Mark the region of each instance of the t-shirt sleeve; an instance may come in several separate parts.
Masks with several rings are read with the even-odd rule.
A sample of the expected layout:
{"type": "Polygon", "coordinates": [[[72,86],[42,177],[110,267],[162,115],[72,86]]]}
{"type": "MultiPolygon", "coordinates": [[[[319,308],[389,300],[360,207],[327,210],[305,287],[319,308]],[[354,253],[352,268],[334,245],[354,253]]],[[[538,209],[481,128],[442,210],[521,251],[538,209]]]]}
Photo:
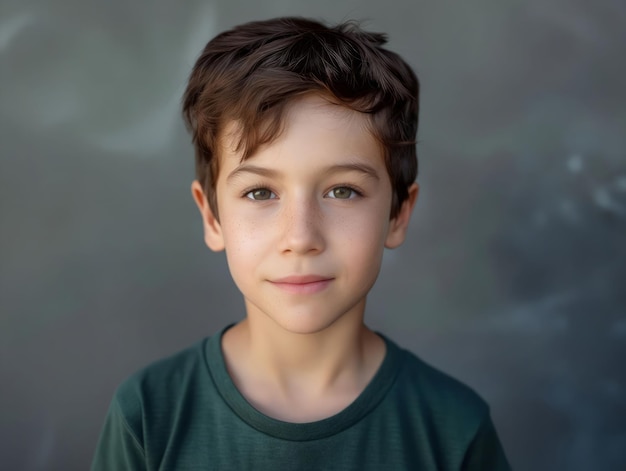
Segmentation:
{"type": "Polygon", "coordinates": [[[144,449],[136,435],[130,428],[117,399],[118,398],[114,398],[107,414],[92,463],[91,471],[101,471],[146,470],[146,465],[144,449]]]}
{"type": "Polygon", "coordinates": [[[488,414],[483,421],[470,445],[463,461],[462,471],[510,471],[511,469],[492,421],[488,414]]]}

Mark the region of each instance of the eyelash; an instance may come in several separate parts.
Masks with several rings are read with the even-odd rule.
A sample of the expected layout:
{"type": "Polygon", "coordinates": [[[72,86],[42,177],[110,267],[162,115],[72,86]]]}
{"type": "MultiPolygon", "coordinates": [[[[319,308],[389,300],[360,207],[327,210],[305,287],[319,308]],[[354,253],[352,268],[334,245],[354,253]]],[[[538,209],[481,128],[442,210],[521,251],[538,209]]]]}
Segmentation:
{"type": "MultiPolygon", "coordinates": [[[[267,201],[274,198],[269,198],[266,200],[256,200],[253,198],[248,197],[252,192],[260,190],[266,190],[276,196],[276,192],[267,186],[260,184],[259,185],[255,185],[247,189],[242,192],[241,197],[249,199],[253,201],[267,201]]],[[[363,197],[363,192],[354,186],[349,184],[340,184],[334,186],[327,191],[324,195],[325,196],[334,190],[340,188],[344,188],[349,190],[353,192],[357,197],[363,197]]],[[[340,198],[333,198],[336,199],[342,199],[340,198]]],[[[345,198],[348,199],[353,199],[351,198],[345,198]]]]}
{"type": "MultiPolygon", "coordinates": [[[[342,185],[338,185],[334,186],[329,190],[325,193],[325,195],[329,194],[331,192],[336,189],[341,188],[351,190],[356,196],[357,197],[362,197],[363,195],[362,191],[351,185],[347,184],[340,184],[342,185]]],[[[334,198],[337,199],[343,199],[341,198],[334,198]]],[[[346,198],[349,199],[353,199],[351,198],[346,198]]]]}
{"type": "Polygon", "coordinates": [[[263,190],[267,190],[268,191],[274,195],[276,195],[276,193],[267,186],[262,184],[259,184],[252,186],[242,192],[241,197],[249,199],[253,201],[267,201],[265,200],[256,200],[247,196],[251,193],[255,191],[263,190]]]}

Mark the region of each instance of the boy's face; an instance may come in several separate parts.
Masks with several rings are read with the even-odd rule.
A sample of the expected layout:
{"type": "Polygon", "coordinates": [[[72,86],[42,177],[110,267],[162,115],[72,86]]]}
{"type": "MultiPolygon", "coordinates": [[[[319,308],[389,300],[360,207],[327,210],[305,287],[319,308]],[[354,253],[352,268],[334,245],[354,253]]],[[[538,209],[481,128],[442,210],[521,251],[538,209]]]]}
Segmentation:
{"type": "Polygon", "coordinates": [[[366,116],[343,107],[332,105],[318,96],[308,96],[293,103],[286,117],[284,132],[275,140],[241,163],[241,154],[233,150],[232,140],[225,136],[220,157],[220,169],[216,187],[219,221],[213,216],[199,184],[195,181],[191,189],[203,216],[206,244],[213,250],[225,250],[232,277],[244,296],[248,315],[268,316],[280,326],[290,332],[311,333],[320,331],[344,316],[361,316],[365,306],[365,299],[379,272],[384,247],[395,248],[403,242],[411,211],[417,195],[417,185],[411,187],[410,196],[395,219],[390,220],[392,189],[380,145],[368,130],[366,116]]]}

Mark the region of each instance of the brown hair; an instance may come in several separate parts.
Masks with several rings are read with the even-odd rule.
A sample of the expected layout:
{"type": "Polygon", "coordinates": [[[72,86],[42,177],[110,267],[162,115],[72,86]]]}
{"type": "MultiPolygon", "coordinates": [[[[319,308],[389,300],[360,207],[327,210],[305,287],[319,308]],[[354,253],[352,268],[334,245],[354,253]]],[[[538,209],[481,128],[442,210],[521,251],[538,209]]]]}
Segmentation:
{"type": "Polygon", "coordinates": [[[383,144],[386,166],[394,190],[391,211],[392,219],[408,195],[408,189],[417,176],[417,158],[415,144],[418,120],[419,96],[419,81],[409,65],[396,54],[382,47],[388,38],[383,34],[363,31],[355,22],[348,22],[332,27],[305,18],[288,17],[247,23],[220,34],[207,44],[194,66],[183,99],[183,116],[192,136],[196,158],[196,176],[203,188],[212,211],[217,215],[215,187],[219,169],[219,160],[216,156],[224,128],[230,122],[237,120],[239,130],[237,150],[242,152],[242,160],[247,159],[262,145],[272,142],[282,131],[284,113],[289,103],[306,93],[319,93],[331,101],[356,111],[368,114],[373,135],[383,144]]]}

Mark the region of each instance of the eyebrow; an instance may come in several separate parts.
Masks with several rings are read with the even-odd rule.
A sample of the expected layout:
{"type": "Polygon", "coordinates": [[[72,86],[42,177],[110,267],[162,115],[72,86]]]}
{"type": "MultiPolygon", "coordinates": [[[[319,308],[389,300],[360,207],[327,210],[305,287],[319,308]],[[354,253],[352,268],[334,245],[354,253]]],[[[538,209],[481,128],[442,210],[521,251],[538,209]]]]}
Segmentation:
{"type": "Polygon", "coordinates": [[[334,165],[328,168],[326,172],[327,174],[342,172],[358,172],[363,174],[376,180],[380,180],[378,173],[374,168],[366,164],[360,163],[347,163],[345,164],[340,164],[334,165]]]}
{"type": "Polygon", "coordinates": [[[276,177],[281,173],[275,170],[248,164],[243,164],[245,165],[241,165],[228,174],[226,181],[230,181],[238,177],[243,174],[248,173],[265,177],[269,178],[276,177]]]}
{"type": "MultiPolygon", "coordinates": [[[[329,174],[345,172],[357,172],[376,180],[380,180],[380,177],[377,171],[372,167],[366,164],[360,163],[346,163],[333,165],[327,168],[324,173],[329,174]]],[[[269,178],[275,178],[281,175],[280,171],[249,164],[245,164],[238,167],[227,176],[227,181],[230,181],[235,178],[244,173],[248,173],[269,178]]]]}

